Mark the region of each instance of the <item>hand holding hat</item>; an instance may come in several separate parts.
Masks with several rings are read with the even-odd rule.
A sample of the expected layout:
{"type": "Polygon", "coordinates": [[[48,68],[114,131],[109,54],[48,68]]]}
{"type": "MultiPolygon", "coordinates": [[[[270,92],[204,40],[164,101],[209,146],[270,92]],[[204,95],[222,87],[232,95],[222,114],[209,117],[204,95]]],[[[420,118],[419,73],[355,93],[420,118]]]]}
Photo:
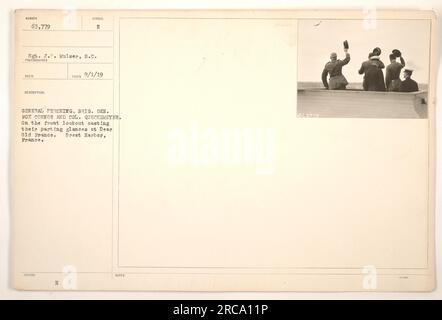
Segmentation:
{"type": "Polygon", "coordinates": [[[381,49],[378,47],[377,47],[372,50],[374,51],[372,51],[375,56],[380,56],[381,54],[381,49]]]}
{"type": "Polygon", "coordinates": [[[392,49],[392,53],[396,58],[401,57],[401,53],[398,49],[394,49],[393,51],[392,49]]]}

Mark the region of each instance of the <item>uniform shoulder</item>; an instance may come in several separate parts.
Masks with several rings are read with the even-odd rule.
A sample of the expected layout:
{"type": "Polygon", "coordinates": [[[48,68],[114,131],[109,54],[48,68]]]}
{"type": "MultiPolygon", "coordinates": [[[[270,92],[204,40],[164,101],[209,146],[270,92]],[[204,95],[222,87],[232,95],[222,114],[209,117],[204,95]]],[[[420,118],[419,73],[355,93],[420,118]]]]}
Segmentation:
{"type": "Polygon", "coordinates": [[[328,70],[328,71],[332,70],[335,66],[335,62],[332,62],[330,61],[326,63],[324,67],[324,69],[328,70]]]}
{"type": "Polygon", "coordinates": [[[410,83],[416,83],[417,85],[417,83],[414,79],[408,78],[404,80],[403,81],[403,82],[410,83]]]}

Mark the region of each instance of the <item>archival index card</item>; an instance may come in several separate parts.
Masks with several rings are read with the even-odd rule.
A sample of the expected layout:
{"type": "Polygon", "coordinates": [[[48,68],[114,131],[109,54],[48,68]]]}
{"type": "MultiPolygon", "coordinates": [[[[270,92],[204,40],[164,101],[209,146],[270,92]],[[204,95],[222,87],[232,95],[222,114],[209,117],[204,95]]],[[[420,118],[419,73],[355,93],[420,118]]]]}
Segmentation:
{"type": "Polygon", "coordinates": [[[428,291],[434,288],[434,164],[435,21],[432,11],[378,12],[374,20],[358,11],[184,11],[18,10],[15,14],[15,99],[13,111],[11,187],[12,195],[13,286],[22,290],[187,290],[222,291],[428,291]]]}

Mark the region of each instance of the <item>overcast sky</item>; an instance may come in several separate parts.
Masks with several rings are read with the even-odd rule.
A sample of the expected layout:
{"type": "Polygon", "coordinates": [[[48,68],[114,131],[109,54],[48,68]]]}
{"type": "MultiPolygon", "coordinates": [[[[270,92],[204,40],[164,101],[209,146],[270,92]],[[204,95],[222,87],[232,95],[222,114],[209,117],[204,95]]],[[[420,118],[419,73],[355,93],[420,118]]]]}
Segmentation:
{"type": "Polygon", "coordinates": [[[400,49],[408,67],[414,68],[413,78],[420,83],[428,83],[429,69],[430,31],[430,20],[378,20],[375,30],[365,30],[362,20],[300,20],[298,34],[298,81],[316,81],[321,82],[321,74],[325,64],[329,59],[330,52],[336,52],[339,60],[345,58],[342,41],[348,40],[350,48],[351,62],[343,68],[343,73],[349,82],[362,82],[362,76],[357,74],[362,62],[367,60],[368,55],[376,46],[382,49],[381,59],[387,66],[389,62],[389,55],[393,49],[400,49]]]}

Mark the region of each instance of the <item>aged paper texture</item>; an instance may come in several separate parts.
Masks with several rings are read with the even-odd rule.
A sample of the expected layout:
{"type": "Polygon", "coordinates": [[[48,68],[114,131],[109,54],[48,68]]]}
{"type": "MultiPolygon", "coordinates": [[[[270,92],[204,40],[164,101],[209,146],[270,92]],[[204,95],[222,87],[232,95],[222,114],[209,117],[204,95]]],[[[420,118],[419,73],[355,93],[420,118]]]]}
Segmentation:
{"type": "Polygon", "coordinates": [[[431,291],[435,284],[434,257],[435,73],[435,15],[425,11],[380,11],[373,17],[358,11],[194,11],[18,10],[15,14],[15,99],[13,107],[11,179],[13,286],[25,290],[165,290],[224,291],[431,291]]]}

